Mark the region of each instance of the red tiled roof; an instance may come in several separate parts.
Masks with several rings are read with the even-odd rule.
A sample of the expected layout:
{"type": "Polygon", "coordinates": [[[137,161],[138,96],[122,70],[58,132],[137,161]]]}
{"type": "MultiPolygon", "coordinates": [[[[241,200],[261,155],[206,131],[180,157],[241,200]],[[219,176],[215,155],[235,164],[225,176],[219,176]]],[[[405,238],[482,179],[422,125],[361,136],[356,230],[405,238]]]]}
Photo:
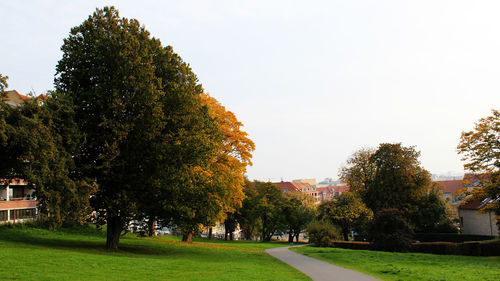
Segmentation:
{"type": "Polygon", "coordinates": [[[461,180],[445,180],[443,181],[436,181],[436,183],[438,183],[442,189],[443,192],[446,193],[451,193],[455,192],[460,189],[464,188],[463,181],[461,180]]]}
{"type": "Polygon", "coordinates": [[[31,97],[27,96],[17,93],[17,90],[16,92],[19,96],[21,99],[26,100],[31,100],[31,97]]]}
{"type": "Polygon", "coordinates": [[[295,184],[297,183],[289,182],[277,182],[273,184],[276,184],[281,190],[292,191],[300,191],[300,188],[295,184]]]}

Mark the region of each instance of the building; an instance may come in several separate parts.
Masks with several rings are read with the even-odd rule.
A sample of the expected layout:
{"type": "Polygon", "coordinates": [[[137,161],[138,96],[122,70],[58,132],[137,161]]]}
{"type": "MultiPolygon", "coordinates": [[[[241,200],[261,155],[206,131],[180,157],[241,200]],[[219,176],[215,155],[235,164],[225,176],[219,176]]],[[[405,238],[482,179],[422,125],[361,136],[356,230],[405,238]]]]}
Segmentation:
{"type": "Polygon", "coordinates": [[[0,223],[13,222],[11,223],[22,222],[26,220],[37,218],[37,203],[36,199],[33,195],[34,190],[27,185],[28,184],[21,179],[14,179],[10,180],[0,180],[0,223]]]}
{"type": "Polygon", "coordinates": [[[13,90],[9,91],[5,91],[4,94],[3,101],[7,104],[11,106],[16,107],[21,105],[26,101],[30,100],[31,98],[27,96],[19,94],[16,90],[13,90]]]}
{"type": "Polygon", "coordinates": [[[272,183],[278,186],[281,190],[283,192],[301,192],[309,195],[315,198],[315,203],[320,203],[321,199],[318,192],[317,192],[316,188],[308,183],[300,182],[288,182],[280,181],[282,182],[278,182],[272,183]]]}
{"type": "Polygon", "coordinates": [[[494,202],[500,200],[500,198],[494,199],[486,198],[488,199],[480,200],[475,199],[467,200],[458,206],[458,210],[460,219],[460,224],[462,233],[467,234],[499,236],[499,232],[496,223],[495,214],[492,212],[482,213],[478,211],[485,206],[494,202]]]}
{"type": "Polygon", "coordinates": [[[457,190],[458,191],[465,188],[464,183],[463,185],[463,180],[445,180],[443,181],[435,181],[439,186],[440,188],[443,193],[443,199],[445,199],[447,203],[448,201],[455,208],[464,200],[457,194],[457,190]]]}

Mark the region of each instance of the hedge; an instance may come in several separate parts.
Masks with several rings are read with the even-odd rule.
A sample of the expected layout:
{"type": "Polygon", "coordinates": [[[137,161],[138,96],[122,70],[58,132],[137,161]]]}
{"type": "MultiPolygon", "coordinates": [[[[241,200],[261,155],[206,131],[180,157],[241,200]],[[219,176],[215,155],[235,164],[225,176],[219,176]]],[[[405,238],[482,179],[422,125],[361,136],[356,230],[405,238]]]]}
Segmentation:
{"type": "Polygon", "coordinates": [[[469,241],[478,241],[491,240],[496,238],[495,236],[479,235],[464,234],[454,233],[418,233],[414,235],[414,240],[422,242],[450,242],[461,243],[469,241]]]}
{"type": "Polygon", "coordinates": [[[450,255],[456,255],[479,256],[500,256],[500,240],[496,240],[484,241],[473,241],[461,243],[443,242],[431,242],[413,243],[410,252],[416,252],[437,254],[450,255]]]}
{"type": "MultiPolygon", "coordinates": [[[[431,242],[413,243],[410,249],[410,252],[428,253],[434,254],[449,255],[483,256],[500,256],[500,238],[495,240],[483,241],[473,241],[461,243],[445,242],[431,242]]],[[[367,242],[347,241],[333,241],[333,247],[358,250],[373,250],[372,243],[367,242]]]]}

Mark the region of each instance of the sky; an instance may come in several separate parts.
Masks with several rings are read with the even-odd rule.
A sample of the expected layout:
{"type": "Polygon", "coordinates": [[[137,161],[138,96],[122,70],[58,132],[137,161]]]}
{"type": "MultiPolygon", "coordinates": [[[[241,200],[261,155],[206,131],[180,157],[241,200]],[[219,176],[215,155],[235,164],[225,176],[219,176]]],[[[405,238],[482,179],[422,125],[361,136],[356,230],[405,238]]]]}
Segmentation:
{"type": "Polygon", "coordinates": [[[82,1],[19,1],[0,1],[0,22],[2,39],[0,45],[0,73],[9,76],[9,88],[24,94],[32,91],[37,95],[52,89],[56,63],[62,56],[60,48],[72,27],[79,25],[98,7],[114,5],[123,17],[136,19],[165,45],[170,45],[193,69],[206,91],[218,100],[244,124],[244,129],[257,146],[253,154],[253,166],[248,168],[247,176],[251,179],[276,181],[306,178],[337,178],[339,169],[352,153],[362,147],[374,147],[387,142],[413,146],[421,153],[420,161],[424,168],[435,174],[463,173],[463,164],[456,150],[462,131],[470,131],[479,119],[491,115],[491,109],[500,109],[500,1],[380,1],[270,1],[82,1]]]}

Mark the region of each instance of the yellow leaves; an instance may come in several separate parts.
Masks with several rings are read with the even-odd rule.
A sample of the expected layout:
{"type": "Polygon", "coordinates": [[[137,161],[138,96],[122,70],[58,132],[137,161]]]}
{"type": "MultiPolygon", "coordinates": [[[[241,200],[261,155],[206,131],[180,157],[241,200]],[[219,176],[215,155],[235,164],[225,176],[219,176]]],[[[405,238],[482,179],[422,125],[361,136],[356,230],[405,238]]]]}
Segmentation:
{"type": "Polygon", "coordinates": [[[214,181],[226,186],[226,198],[223,198],[224,206],[224,212],[232,211],[236,208],[240,207],[245,196],[243,192],[244,179],[244,175],[247,165],[251,165],[252,152],[255,148],[254,142],[250,140],[247,133],[241,130],[243,124],[237,120],[236,116],[231,112],[227,110],[215,99],[207,94],[201,94],[202,105],[208,107],[210,116],[214,118],[224,138],[220,144],[218,153],[211,161],[210,172],[204,171],[210,174],[214,181]]]}

